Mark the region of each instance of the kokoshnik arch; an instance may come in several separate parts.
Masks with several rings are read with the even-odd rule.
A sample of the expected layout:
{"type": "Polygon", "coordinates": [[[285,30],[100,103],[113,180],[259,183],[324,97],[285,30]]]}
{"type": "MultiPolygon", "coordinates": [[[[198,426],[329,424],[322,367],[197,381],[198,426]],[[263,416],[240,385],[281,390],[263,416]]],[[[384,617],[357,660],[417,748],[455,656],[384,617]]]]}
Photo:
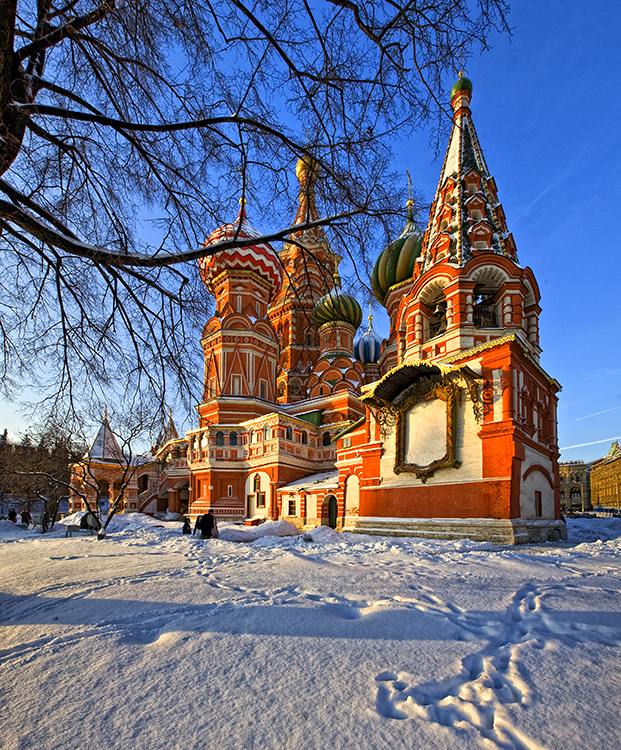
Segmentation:
{"type": "MultiPolygon", "coordinates": [[[[404,231],[379,255],[370,280],[376,297],[389,313],[391,333],[383,342],[373,329],[371,316],[365,330],[356,337],[362,316],[359,302],[341,291],[338,270],[340,258],[332,252],[322,228],[299,232],[278,254],[266,243],[226,251],[200,261],[201,278],[215,298],[216,309],[201,333],[205,367],[204,400],[198,407],[198,427],[180,438],[170,422],[155,450],[146,489],[134,495],[125,509],[200,514],[212,507],[218,516],[254,523],[267,519],[286,518],[302,528],[322,524],[354,532],[482,539],[516,543],[565,537],[565,527],[560,519],[557,429],[557,395],[561,386],[541,368],[539,337],[540,292],[532,270],[519,265],[516,247],[471,118],[472,83],[461,75],[451,91],[453,126],[425,232],[417,231],[410,202],[404,231]]],[[[301,159],[296,171],[300,186],[297,220],[318,218],[313,190],[318,170],[312,161],[301,159]]],[[[249,223],[243,204],[237,220],[212,232],[206,243],[228,238],[260,236],[249,223]]]]}

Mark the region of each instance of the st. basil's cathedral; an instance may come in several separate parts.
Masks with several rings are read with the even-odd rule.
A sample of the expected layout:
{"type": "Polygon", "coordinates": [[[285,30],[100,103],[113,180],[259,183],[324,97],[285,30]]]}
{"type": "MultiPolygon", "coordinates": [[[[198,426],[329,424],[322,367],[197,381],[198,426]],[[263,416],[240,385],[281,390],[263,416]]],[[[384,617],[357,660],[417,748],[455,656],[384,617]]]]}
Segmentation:
{"type": "MultiPolygon", "coordinates": [[[[452,130],[425,232],[418,232],[409,202],[404,230],[378,257],[371,276],[371,288],[391,320],[388,338],[382,341],[369,321],[363,329],[360,303],[341,289],[338,258],[320,227],[293,234],[279,253],[261,241],[205,257],[200,263],[201,278],[215,299],[215,311],[202,330],[205,384],[203,401],[198,407],[198,427],[179,437],[171,418],[154,448],[154,460],[137,470],[125,493],[124,510],[199,515],[213,508],[217,517],[253,524],[268,519],[287,519],[302,529],[322,525],[360,533],[445,538],[470,538],[512,543],[564,538],[565,528],[560,516],[557,430],[557,382],[541,368],[539,337],[540,292],[532,269],[519,265],[515,244],[471,118],[472,83],[461,76],[451,91],[452,130]]],[[[105,419],[88,456],[92,468],[112,485],[121,450],[105,419]]],[[[320,176],[313,160],[300,159],[296,170],[300,188],[296,224],[316,220],[315,183],[320,176]]],[[[250,224],[243,204],[237,220],[214,231],[205,242],[261,237],[250,224]]],[[[73,511],[82,506],[78,496],[71,498],[73,511]]]]}

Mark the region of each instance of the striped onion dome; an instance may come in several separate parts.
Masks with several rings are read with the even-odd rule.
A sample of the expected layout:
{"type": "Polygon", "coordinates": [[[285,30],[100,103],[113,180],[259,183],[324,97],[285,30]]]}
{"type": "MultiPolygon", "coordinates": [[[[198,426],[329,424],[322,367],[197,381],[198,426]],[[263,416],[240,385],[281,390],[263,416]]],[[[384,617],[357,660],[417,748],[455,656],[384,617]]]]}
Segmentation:
{"type": "MultiPolygon", "coordinates": [[[[239,270],[254,271],[270,284],[272,288],[272,296],[279,290],[282,282],[282,267],[276,252],[268,243],[263,242],[240,247],[230,248],[199,259],[199,269],[201,277],[206,286],[212,291],[212,281],[224,271],[239,270]]],[[[247,221],[245,208],[243,203],[237,219],[234,223],[226,224],[212,232],[205,242],[206,246],[232,239],[239,239],[243,240],[261,236],[259,232],[247,221]]]]}
{"type": "Polygon", "coordinates": [[[357,339],[354,344],[354,356],[363,364],[369,364],[378,362],[381,352],[381,348],[382,338],[374,331],[372,323],[372,315],[368,315],[368,325],[366,329],[357,339]]]}
{"type": "Polygon", "coordinates": [[[408,213],[406,223],[400,236],[388,245],[379,256],[374,266],[371,278],[371,284],[375,295],[379,302],[383,304],[388,291],[392,286],[412,277],[415,261],[421,252],[423,236],[418,233],[414,222],[413,211],[413,203],[410,199],[407,204],[408,213]]]}
{"type": "Polygon", "coordinates": [[[333,290],[317,301],[314,308],[312,321],[314,326],[318,328],[326,323],[335,322],[345,322],[351,324],[356,330],[359,326],[362,318],[362,311],[358,302],[352,297],[342,293],[338,290],[333,290]]]}

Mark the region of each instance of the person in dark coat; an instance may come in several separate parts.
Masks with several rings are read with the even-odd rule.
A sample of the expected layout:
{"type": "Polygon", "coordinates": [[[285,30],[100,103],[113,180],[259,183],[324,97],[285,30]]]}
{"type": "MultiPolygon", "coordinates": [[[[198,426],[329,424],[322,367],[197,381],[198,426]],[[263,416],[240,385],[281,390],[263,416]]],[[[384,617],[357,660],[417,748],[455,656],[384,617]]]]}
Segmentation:
{"type": "Polygon", "coordinates": [[[8,520],[14,523],[16,523],[17,519],[17,513],[15,509],[11,508],[8,512],[8,520]]]}
{"type": "Polygon", "coordinates": [[[194,528],[192,532],[192,535],[197,535],[198,531],[200,531],[201,525],[202,515],[201,517],[200,515],[196,517],[194,528]]]}
{"type": "Polygon", "coordinates": [[[201,535],[203,539],[213,538],[215,529],[217,536],[217,527],[212,508],[207,513],[201,517],[200,525],[201,535]]]}
{"type": "Polygon", "coordinates": [[[24,509],[21,513],[21,520],[22,524],[26,527],[28,527],[32,520],[32,517],[28,509],[24,509]]]}
{"type": "Polygon", "coordinates": [[[186,515],[184,518],[184,522],[182,528],[182,534],[186,535],[187,534],[191,534],[192,531],[190,522],[188,517],[186,515]]]}

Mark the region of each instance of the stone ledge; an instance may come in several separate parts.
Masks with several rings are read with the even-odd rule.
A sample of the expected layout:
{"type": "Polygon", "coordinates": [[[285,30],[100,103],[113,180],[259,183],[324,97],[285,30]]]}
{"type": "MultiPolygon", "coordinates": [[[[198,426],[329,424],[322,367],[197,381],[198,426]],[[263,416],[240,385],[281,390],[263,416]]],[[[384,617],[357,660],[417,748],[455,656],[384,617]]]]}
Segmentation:
{"type": "Polygon", "coordinates": [[[498,544],[522,544],[527,543],[565,540],[567,536],[565,524],[561,520],[509,519],[419,519],[375,518],[367,517],[357,519],[354,525],[344,526],[343,531],[362,534],[402,537],[414,537],[436,539],[470,539],[474,541],[488,541],[498,544]]]}

